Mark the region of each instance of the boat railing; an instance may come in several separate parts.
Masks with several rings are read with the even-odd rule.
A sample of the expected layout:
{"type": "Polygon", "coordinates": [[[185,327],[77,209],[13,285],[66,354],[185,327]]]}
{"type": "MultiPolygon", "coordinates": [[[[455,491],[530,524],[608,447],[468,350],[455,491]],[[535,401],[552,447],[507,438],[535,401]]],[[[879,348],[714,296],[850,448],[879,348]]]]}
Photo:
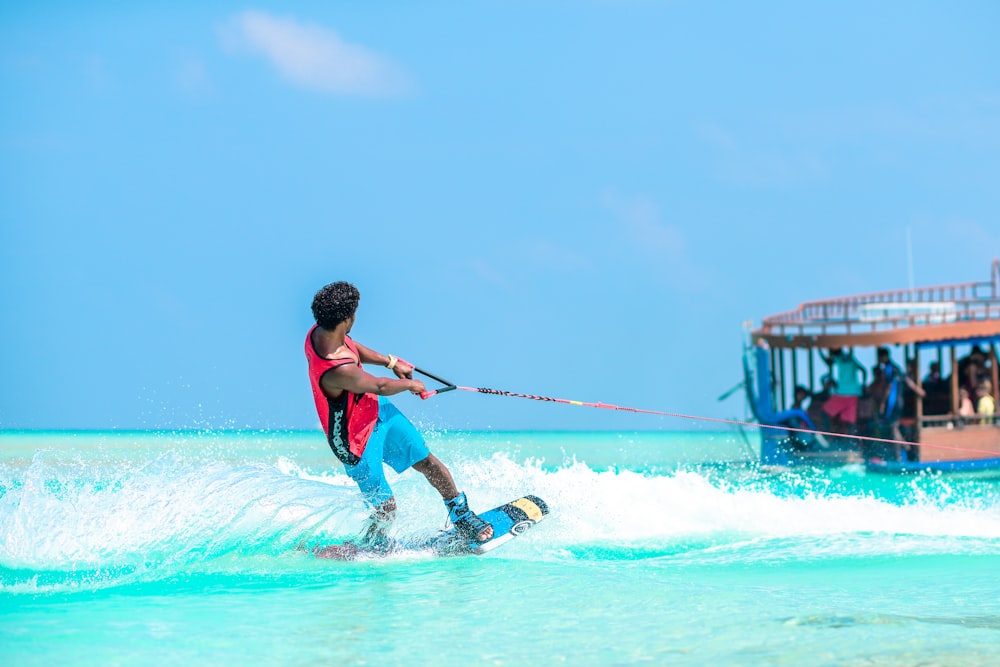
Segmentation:
{"type": "Polygon", "coordinates": [[[848,334],[974,320],[1000,320],[1000,261],[993,260],[990,281],[969,282],[927,287],[893,290],[804,303],[795,309],[764,318],[763,323],[764,330],[778,334],[795,334],[844,332],[848,334]]]}
{"type": "Polygon", "coordinates": [[[993,415],[972,415],[966,416],[953,413],[948,413],[939,415],[924,415],[920,420],[921,428],[937,428],[958,429],[975,426],[992,427],[1000,427],[1000,418],[993,415]]]}

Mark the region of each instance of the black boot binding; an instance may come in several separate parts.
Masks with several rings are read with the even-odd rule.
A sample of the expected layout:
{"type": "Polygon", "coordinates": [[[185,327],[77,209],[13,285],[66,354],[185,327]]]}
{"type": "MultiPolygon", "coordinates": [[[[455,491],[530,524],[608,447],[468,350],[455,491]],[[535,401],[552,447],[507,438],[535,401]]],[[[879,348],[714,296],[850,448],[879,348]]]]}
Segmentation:
{"type": "Polygon", "coordinates": [[[469,509],[465,493],[464,492],[450,500],[444,501],[449,513],[449,519],[455,527],[458,533],[467,541],[479,544],[489,540],[487,539],[480,539],[480,535],[492,526],[469,509]]]}

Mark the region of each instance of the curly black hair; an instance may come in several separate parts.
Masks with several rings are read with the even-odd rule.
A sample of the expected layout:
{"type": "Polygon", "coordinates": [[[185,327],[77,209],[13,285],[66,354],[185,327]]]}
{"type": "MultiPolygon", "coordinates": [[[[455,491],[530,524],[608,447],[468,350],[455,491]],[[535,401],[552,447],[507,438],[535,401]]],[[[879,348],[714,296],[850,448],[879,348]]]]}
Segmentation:
{"type": "Polygon", "coordinates": [[[312,312],[317,324],[324,329],[331,330],[355,314],[359,303],[360,294],[356,287],[349,283],[342,281],[338,281],[325,286],[316,293],[312,303],[312,312]]]}

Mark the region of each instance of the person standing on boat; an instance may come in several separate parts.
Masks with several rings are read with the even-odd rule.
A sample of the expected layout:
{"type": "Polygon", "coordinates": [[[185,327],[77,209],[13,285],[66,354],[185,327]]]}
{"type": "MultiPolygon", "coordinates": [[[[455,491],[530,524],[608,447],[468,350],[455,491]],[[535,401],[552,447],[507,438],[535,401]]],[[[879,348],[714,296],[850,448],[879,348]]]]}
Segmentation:
{"type": "Polygon", "coordinates": [[[881,381],[881,389],[877,392],[876,399],[878,401],[877,420],[880,436],[899,440],[903,439],[899,426],[904,404],[904,392],[907,388],[922,397],[926,395],[923,389],[915,382],[896,364],[891,360],[890,351],[885,346],[877,349],[877,364],[873,370],[873,375],[879,377],[881,381]]]}
{"type": "Polygon", "coordinates": [[[823,403],[823,411],[831,417],[839,419],[851,429],[856,424],[858,401],[867,382],[867,374],[863,365],[856,359],[851,351],[846,351],[842,348],[831,348],[829,357],[825,356],[820,352],[820,358],[829,366],[835,382],[833,393],[828,400],[823,403]]]}
{"type": "Polygon", "coordinates": [[[420,433],[386,397],[409,391],[418,395],[426,391],[423,382],[413,379],[413,365],[392,355],[381,354],[354,341],[348,335],[355,322],[360,295],[356,287],[346,282],[336,282],[325,286],[313,297],[312,310],[316,323],[309,331],[305,340],[305,351],[316,408],[330,447],[362,492],[366,501],[373,509],[365,542],[369,548],[386,548],[385,532],[396,514],[396,500],[384,474],[383,463],[389,464],[399,474],[411,467],[420,472],[441,495],[453,524],[461,535],[471,542],[483,543],[492,537],[493,528],[470,510],[464,493],[460,493],[447,467],[429,451],[420,433]],[[395,379],[371,375],[363,369],[363,363],[384,366],[395,374],[395,379]]]}

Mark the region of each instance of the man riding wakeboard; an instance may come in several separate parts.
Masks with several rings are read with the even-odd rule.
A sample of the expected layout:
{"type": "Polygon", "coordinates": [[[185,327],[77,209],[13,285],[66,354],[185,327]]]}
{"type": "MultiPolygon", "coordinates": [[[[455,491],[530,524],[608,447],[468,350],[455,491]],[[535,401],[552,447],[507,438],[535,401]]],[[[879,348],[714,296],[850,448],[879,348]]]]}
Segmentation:
{"type": "Polygon", "coordinates": [[[336,282],[325,286],[313,297],[312,310],[316,322],[305,339],[305,351],[317,412],[332,451],[344,465],[346,473],[356,482],[373,511],[363,544],[368,549],[389,550],[385,532],[395,517],[396,501],[384,474],[383,462],[400,473],[411,467],[420,472],[439,493],[459,534],[472,545],[491,540],[494,528],[469,509],[465,494],[459,491],[448,468],[429,451],[423,438],[413,425],[386,397],[408,391],[418,395],[426,391],[423,382],[413,379],[413,365],[392,355],[378,353],[352,340],[348,335],[355,323],[360,294],[354,286],[346,282],[336,282]],[[363,369],[363,364],[378,364],[394,372],[396,379],[371,375],[363,369]]]}

